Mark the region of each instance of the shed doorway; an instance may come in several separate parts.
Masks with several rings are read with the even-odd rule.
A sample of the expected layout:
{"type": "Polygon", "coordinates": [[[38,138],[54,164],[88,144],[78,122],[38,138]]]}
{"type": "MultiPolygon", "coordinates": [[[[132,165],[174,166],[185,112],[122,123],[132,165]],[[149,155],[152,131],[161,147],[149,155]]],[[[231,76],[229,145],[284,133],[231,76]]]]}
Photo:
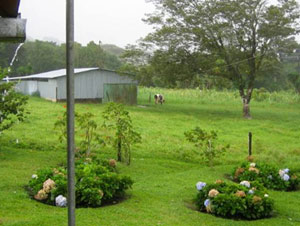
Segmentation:
{"type": "Polygon", "coordinates": [[[136,105],[137,103],[137,85],[135,84],[104,84],[103,95],[103,101],[104,103],[109,102],[114,102],[126,104],[131,105],[136,105]]]}

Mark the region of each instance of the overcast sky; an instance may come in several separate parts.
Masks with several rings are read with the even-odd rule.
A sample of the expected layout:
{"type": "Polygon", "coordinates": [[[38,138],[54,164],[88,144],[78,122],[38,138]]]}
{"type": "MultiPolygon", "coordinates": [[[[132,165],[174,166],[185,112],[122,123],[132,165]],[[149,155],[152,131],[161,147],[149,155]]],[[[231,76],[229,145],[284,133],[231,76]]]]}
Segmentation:
{"type": "MultiPolygon", "coordinates": [[[[151,27],[142,21],[146,13],[150,13],[154,11],[154,6],[150,3],[146,3],[145,0],[75,0],[75,41],[85,45],[90,41],[101,42],[105,44],[114,44],[124,48],[128,44],[134,44],[140,38],[151,32],[151,27]]],[[[65,12],[66,0],[21,0],[19,12],[22,14],[22,18],[27,19],[27,36],[35,39],[65,42],[65,12]]],[[[276,2],[276,0],[270,0],[270,2],[276,2]]]]}
{"type": "MultiPolygon", "coordinates": [[[[145,13],[151,13],[154,9],[153,3],[146,3],[145,0],[75,0],[75,41],[79,42],[85,45],[92,40],[97,43],[100,41],[106,44],[115,44],[123,48],[128,44],[134,44],[140,38],[151,32],[151,27],[142,22],[142,18],[144,18],[145,13]]],[[[27,36],[31,38],[43,40],[49,40],[65,42],[65,16],[66,0],[21,0],[19,11],[23,19],[27,19],[27,36]]]]}

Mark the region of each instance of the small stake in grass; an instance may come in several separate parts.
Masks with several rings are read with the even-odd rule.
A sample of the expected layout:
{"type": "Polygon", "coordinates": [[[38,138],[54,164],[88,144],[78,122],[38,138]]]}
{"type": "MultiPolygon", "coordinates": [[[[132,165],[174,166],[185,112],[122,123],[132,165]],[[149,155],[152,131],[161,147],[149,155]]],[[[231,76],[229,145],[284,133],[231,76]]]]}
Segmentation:
{"type": "Polygon", "coordinates": [[[252,154],[252,134],[253,133],[249,132],[249,146],[248,150],[249,154],[249,158],[252,154]]]}

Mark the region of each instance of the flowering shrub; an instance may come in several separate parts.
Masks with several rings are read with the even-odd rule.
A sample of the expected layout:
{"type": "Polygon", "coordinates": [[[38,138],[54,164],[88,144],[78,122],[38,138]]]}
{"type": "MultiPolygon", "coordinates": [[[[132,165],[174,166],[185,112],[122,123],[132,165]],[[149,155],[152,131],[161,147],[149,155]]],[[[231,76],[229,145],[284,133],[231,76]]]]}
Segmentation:
{"type": "MultiPolygon", "coordinates": [[[[131,188],[133,181],[127,176],[121,176],[116,171],[115,160],[106,161],[94,160],[87,158],[76,161],[76,185],[75,189],[76,199],[76,206],[83,207],[96,207],[106,203],[110,203],[113,201],[124,197],[126,189],[131,188]]],[[[59,168],[39,170],[37,174],[34,174],[29,182],[29,192],[32,197],[37,200],[52,205],[60,206],[62,207],[67,205],[67,173],[66,168],[60,166],[59,168]]]]}
{"type": "Polygon", "coordinates": [[[240,166],[235,168],[232,174],[234,181],[240,182],[244,180],[253,181],[258,181],[263,184],[267,188],[277,190],[283,190],[288,191],[297,190],[299,187],[299,179],[297,175],[288,169],[278,169],[271,165],[263,163],[253,163],[245,162],[240,166]]]}
{"type": "Polygon", "coordinates": [[[224,182],[218,179],[215,184],[207,184],[203,182],[198,182],[196,185],[198,192],[196,199],[196,204],[200,211],[210,213],[219,216],[229,218],[233,218],[256,219],[268,217],[272,215],[273,207],[274,203],[273,201],[266,192],[266,190],[260,183],[256,182],[243,181],[243,183],[239,184],[229,184],[224,182]]]}

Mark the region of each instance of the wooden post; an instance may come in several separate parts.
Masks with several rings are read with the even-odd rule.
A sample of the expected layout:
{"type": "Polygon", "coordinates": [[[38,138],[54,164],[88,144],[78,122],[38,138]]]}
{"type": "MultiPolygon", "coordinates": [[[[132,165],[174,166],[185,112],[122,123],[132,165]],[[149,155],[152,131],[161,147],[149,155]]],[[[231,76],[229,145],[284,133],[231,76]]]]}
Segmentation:
{"type": "Polygon", "coordinates": [[[253,133],[249,132],[249,146],[248,148],[249,156],[253,155],[252,154],[252,134],[253,133]]]}

